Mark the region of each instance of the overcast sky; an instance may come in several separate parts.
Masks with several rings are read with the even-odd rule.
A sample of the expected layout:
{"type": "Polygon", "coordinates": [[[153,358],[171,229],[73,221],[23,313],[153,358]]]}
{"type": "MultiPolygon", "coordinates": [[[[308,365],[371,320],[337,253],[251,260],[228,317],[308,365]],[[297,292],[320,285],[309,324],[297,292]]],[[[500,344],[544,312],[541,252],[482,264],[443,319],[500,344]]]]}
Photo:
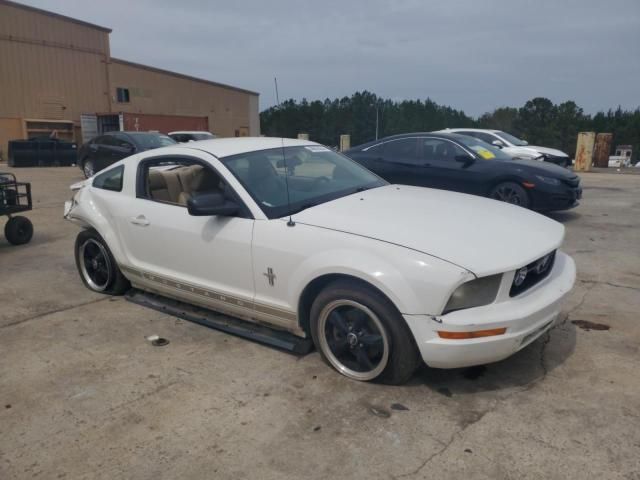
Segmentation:
{"type": "Polygon", "coordinates": [[[247,0],[243,1],[171,0],[113,0],[100,2],[81,0],[28,0],[24,3],[111,28],[112,56],[254,90],[260,93],[260,110],[275,104],[273,77],[277,76],[281,98],[318,99],[341,97],[365,89],[389,99],[428,98],[475,116],[500,106],[519,106],[534,96],[545,96],[556,102],[574,100],[589,113],[620,105],[631,110],[640,106],[640,0],[540,0],[536,1],[426,0],[350,0],[247,0]]]}

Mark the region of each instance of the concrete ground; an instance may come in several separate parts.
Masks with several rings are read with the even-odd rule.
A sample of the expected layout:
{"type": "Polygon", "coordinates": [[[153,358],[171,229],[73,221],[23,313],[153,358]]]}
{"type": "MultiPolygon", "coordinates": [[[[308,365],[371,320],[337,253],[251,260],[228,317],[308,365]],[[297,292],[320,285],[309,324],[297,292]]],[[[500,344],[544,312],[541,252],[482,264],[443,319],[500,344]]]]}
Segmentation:
{"type": "Polygon", "coordinates": [[[62,219],[62,202],[70,196],[68,185],[81,178],[77,168],[14,169],[20,180],[33,182],[35,209],[28,214],[37,229],[31,244],[14,248],[0,237],[0,479],[40,478],[45,479],[338,478],[397,479],[440,478],[493,479],[640,479],[640,175],[584,174],[584,203],[575,210],[552,215],[567,226],[566,249],[577,261],[580,276],[558,327],[510,359],[484,367],[446,371],[422,368],[407,386],[391,387],[350,381],[324,366],[316,352],[300,358],[152,311],[123,300],[93,294],[81,285],[72,254],[77,228],[62,219]],[[155,333],[171,341],[164,347],[152,347],[144,338],[155,333]],[[583,329],[591,321],[609,330],[583,329]]]}

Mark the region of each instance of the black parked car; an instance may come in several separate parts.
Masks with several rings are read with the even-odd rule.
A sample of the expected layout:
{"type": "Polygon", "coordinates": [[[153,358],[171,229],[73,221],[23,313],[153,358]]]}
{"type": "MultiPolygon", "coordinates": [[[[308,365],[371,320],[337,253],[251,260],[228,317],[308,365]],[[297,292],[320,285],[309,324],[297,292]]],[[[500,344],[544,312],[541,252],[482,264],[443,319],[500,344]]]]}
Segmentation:
{"type": "Polygon", "coordinates": [[[166,135],[154,132],[109,132],[92,139],[81,147],[78,152],[78,165],[83,171],[86,178],[91,177],[97,172],[116,162],[121,159],[136,153],[152,149],[176,144],[175,141],[166,135]]]}
{"type": "Polygon", "coordinates": [[[572,172],[556,165],[532,160],[515,160],[500,150],[476,138],[456,134],[436,133],[413,133],[393,136],[370,142],[350,149],[345,154],[391,183],[395,183],[444,189],[485,196],[539,211],[563,210],[577,206],[582,193],[579,177],[572,172]]]}

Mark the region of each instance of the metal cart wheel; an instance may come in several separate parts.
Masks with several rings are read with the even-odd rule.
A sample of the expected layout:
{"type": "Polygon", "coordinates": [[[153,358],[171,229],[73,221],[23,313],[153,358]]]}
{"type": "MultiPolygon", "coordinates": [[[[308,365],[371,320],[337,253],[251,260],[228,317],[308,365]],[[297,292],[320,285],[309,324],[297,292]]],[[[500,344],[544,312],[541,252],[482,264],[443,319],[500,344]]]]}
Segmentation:
{"type": "Polygon", "coordinates": [[[14,245],[20,245],[28,243],[32,239],[33,233],[33,225],[29,219],[23,216],[11,216],[5,226],[5,236],[9,242],[14,245]]]}

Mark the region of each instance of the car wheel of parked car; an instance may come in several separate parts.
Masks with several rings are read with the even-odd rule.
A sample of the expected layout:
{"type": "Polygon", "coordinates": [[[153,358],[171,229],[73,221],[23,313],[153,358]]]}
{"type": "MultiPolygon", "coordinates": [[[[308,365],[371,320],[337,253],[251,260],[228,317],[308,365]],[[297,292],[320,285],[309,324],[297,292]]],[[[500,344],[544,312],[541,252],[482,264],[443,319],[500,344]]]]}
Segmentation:
{"type": "Polygon", "coordinates": [[[88,288],[96,292],[114,295],[120,295],[126,292],[130,288],[130,284],[121,272],[116,263],[108,247],[100,235],[96,232],[92,230],[86,230],[79,233],[76,239],[75,246],[75,256],[76,264],[83,282],[88,288]]]}
{"type": "Polygon", "coordinates": [[[394,306],[381,297],[379,293],[353,282],[337,281],[326,287],[314,301],[311,311],[311,332],[314,343],[325,361],[339,372],[352,379],[363,381],[377,380],[389,384],[402,384],[411,377],[420,360],[415,342],[403,318],[394,306]]]}
{"type": "Polygon", "coordinates": [[[491,191],[489,196],[494,199],[521,206],[525,208],[529,208],[530,201],[527,193],[522,186],[514,182],[504,182],[495,186],[491,191]]]}
{"type": "Polygon", "coordinates": [[[95,168],[94,161],[91,159],[86,159],[83,163],[82,167],[85,178],[89,178],[93,176],[95,173],[95,168]]]}
{"type": "Polygon", "coordinates": [[[10,243],[14,245],[20,245],[28,243],[31,239],[33,235],[33,226],[30,220],[23,216],[12,216],[5,225],[5,236],[7,240],[10,243]]]}

